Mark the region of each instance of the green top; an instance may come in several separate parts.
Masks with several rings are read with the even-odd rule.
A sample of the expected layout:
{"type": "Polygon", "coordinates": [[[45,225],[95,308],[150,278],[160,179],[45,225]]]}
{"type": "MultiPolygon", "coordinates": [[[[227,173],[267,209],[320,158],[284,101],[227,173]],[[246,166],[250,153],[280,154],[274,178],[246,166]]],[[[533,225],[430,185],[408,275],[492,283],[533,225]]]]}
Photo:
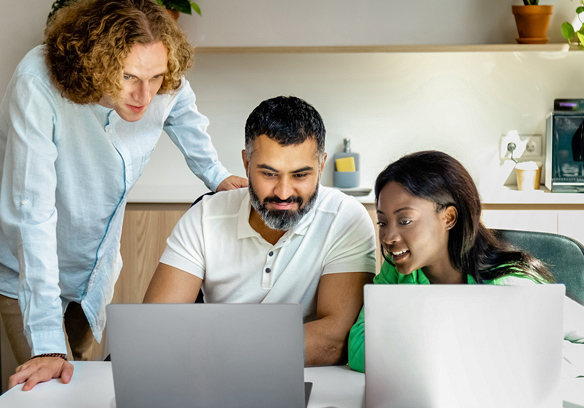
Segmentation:
{"type": "MultiPolygon", "coordinates": [[[[362,309],[356,323],[353,326],[349,335],[349,366],[354,370],[364,372],[365,368],[364,335],[364,310],[362,309]]],[[[429,284],[431,283],[420,268],[407,275],[400,274],[395,267],[386,261],[382,266],[379,274],[374,277],[374,284],[429,284]]],[[[522,273],[518,269],[518,272],[491,280],[485,280],[483,284],[504,285],[522,285],[539,283],[529,276],[522,273]]],[[[478,284],[471,275],[467,275],[467,284],[478,284]]]]}

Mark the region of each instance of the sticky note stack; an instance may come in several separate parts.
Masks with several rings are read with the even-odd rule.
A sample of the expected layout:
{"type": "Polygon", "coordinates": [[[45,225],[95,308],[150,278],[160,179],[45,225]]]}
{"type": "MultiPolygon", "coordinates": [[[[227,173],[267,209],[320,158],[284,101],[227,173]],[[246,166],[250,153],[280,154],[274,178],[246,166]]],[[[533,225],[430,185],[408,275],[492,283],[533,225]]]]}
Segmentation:
{"type": "Polygon", "coordinates": [[[335,160],[336,166],[336,171],[341,172],[352,172],[356,171],[356,167],[354,157],[347,157],[343,158],[340,158],[335,160]]]}

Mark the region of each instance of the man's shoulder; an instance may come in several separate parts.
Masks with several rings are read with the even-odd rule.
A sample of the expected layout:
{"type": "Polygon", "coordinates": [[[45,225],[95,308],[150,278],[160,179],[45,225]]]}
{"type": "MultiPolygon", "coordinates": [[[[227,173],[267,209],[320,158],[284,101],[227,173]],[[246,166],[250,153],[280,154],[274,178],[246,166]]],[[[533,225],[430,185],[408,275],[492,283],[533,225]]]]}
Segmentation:
{"type": "Polygon", "coordinates": [[[49,80],[49,74],[45,58],[45,46],[39,45],[28,52],[18,65],[15,72],[18,75],[31,75],[45,80],[49,80]]]}
{"type": "Polygon", "coordinates": [[[238,189],[218,192],[212,195],[204,196],[200,203],[195,205],[201,205],[204,216],[225,216],[237,214],[240,208],[242,202],[249,194],[247,188],[240,188],[238,189]]]}
{"type": "Polygon", "coordinates": [[[357,211],[363,210],[362,211],[366,212],[365,207],[353,197],[346,194],[337,189],[330,187],[320,186],[318,199],[316,207],[318,211],[337,214],[341,213],[357,211]]]}

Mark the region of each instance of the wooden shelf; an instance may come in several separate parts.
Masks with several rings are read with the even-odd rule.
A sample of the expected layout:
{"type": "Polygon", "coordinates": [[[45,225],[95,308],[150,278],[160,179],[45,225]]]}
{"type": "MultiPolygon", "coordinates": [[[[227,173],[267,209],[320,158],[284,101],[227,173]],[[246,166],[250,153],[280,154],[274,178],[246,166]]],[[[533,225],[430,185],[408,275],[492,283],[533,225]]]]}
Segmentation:
{"type": "Polygon", "coordinates": [[[490,44],[468,45],[389,45],[385,46],[381,45],[369,46],[285,46],[263,47],[197,47],[196,52],[200,54],[233,54],[274,53],[413,53],[440,52],[558,52],[577,51],[578,47],[574,45],[570,45],[566,43],[559,44],[536,44],[532,45],[522,44],[490,44]]]}

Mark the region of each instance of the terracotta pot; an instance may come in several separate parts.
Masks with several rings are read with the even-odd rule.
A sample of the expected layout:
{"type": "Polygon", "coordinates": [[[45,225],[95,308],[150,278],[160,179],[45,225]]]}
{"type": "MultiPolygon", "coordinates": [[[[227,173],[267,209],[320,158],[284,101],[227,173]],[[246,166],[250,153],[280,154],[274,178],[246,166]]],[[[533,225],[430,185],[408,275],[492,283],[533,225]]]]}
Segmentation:
{"type": "Polygon", "coordinates": [[[517,27],[519,36],[516,40],[519,43],[546,44],[549,40],[547,33],[550,19],[553,9],[552,5],[516,5],[512,6],[512,11],[515,17],[517,27]]]}
{"type": "Polygon", "coordinates": [[[179,16],[179,12],[175,10],[167,9],[167,10],[172,17],[173,17],[175,21],[178,20],[179,16]]]}

